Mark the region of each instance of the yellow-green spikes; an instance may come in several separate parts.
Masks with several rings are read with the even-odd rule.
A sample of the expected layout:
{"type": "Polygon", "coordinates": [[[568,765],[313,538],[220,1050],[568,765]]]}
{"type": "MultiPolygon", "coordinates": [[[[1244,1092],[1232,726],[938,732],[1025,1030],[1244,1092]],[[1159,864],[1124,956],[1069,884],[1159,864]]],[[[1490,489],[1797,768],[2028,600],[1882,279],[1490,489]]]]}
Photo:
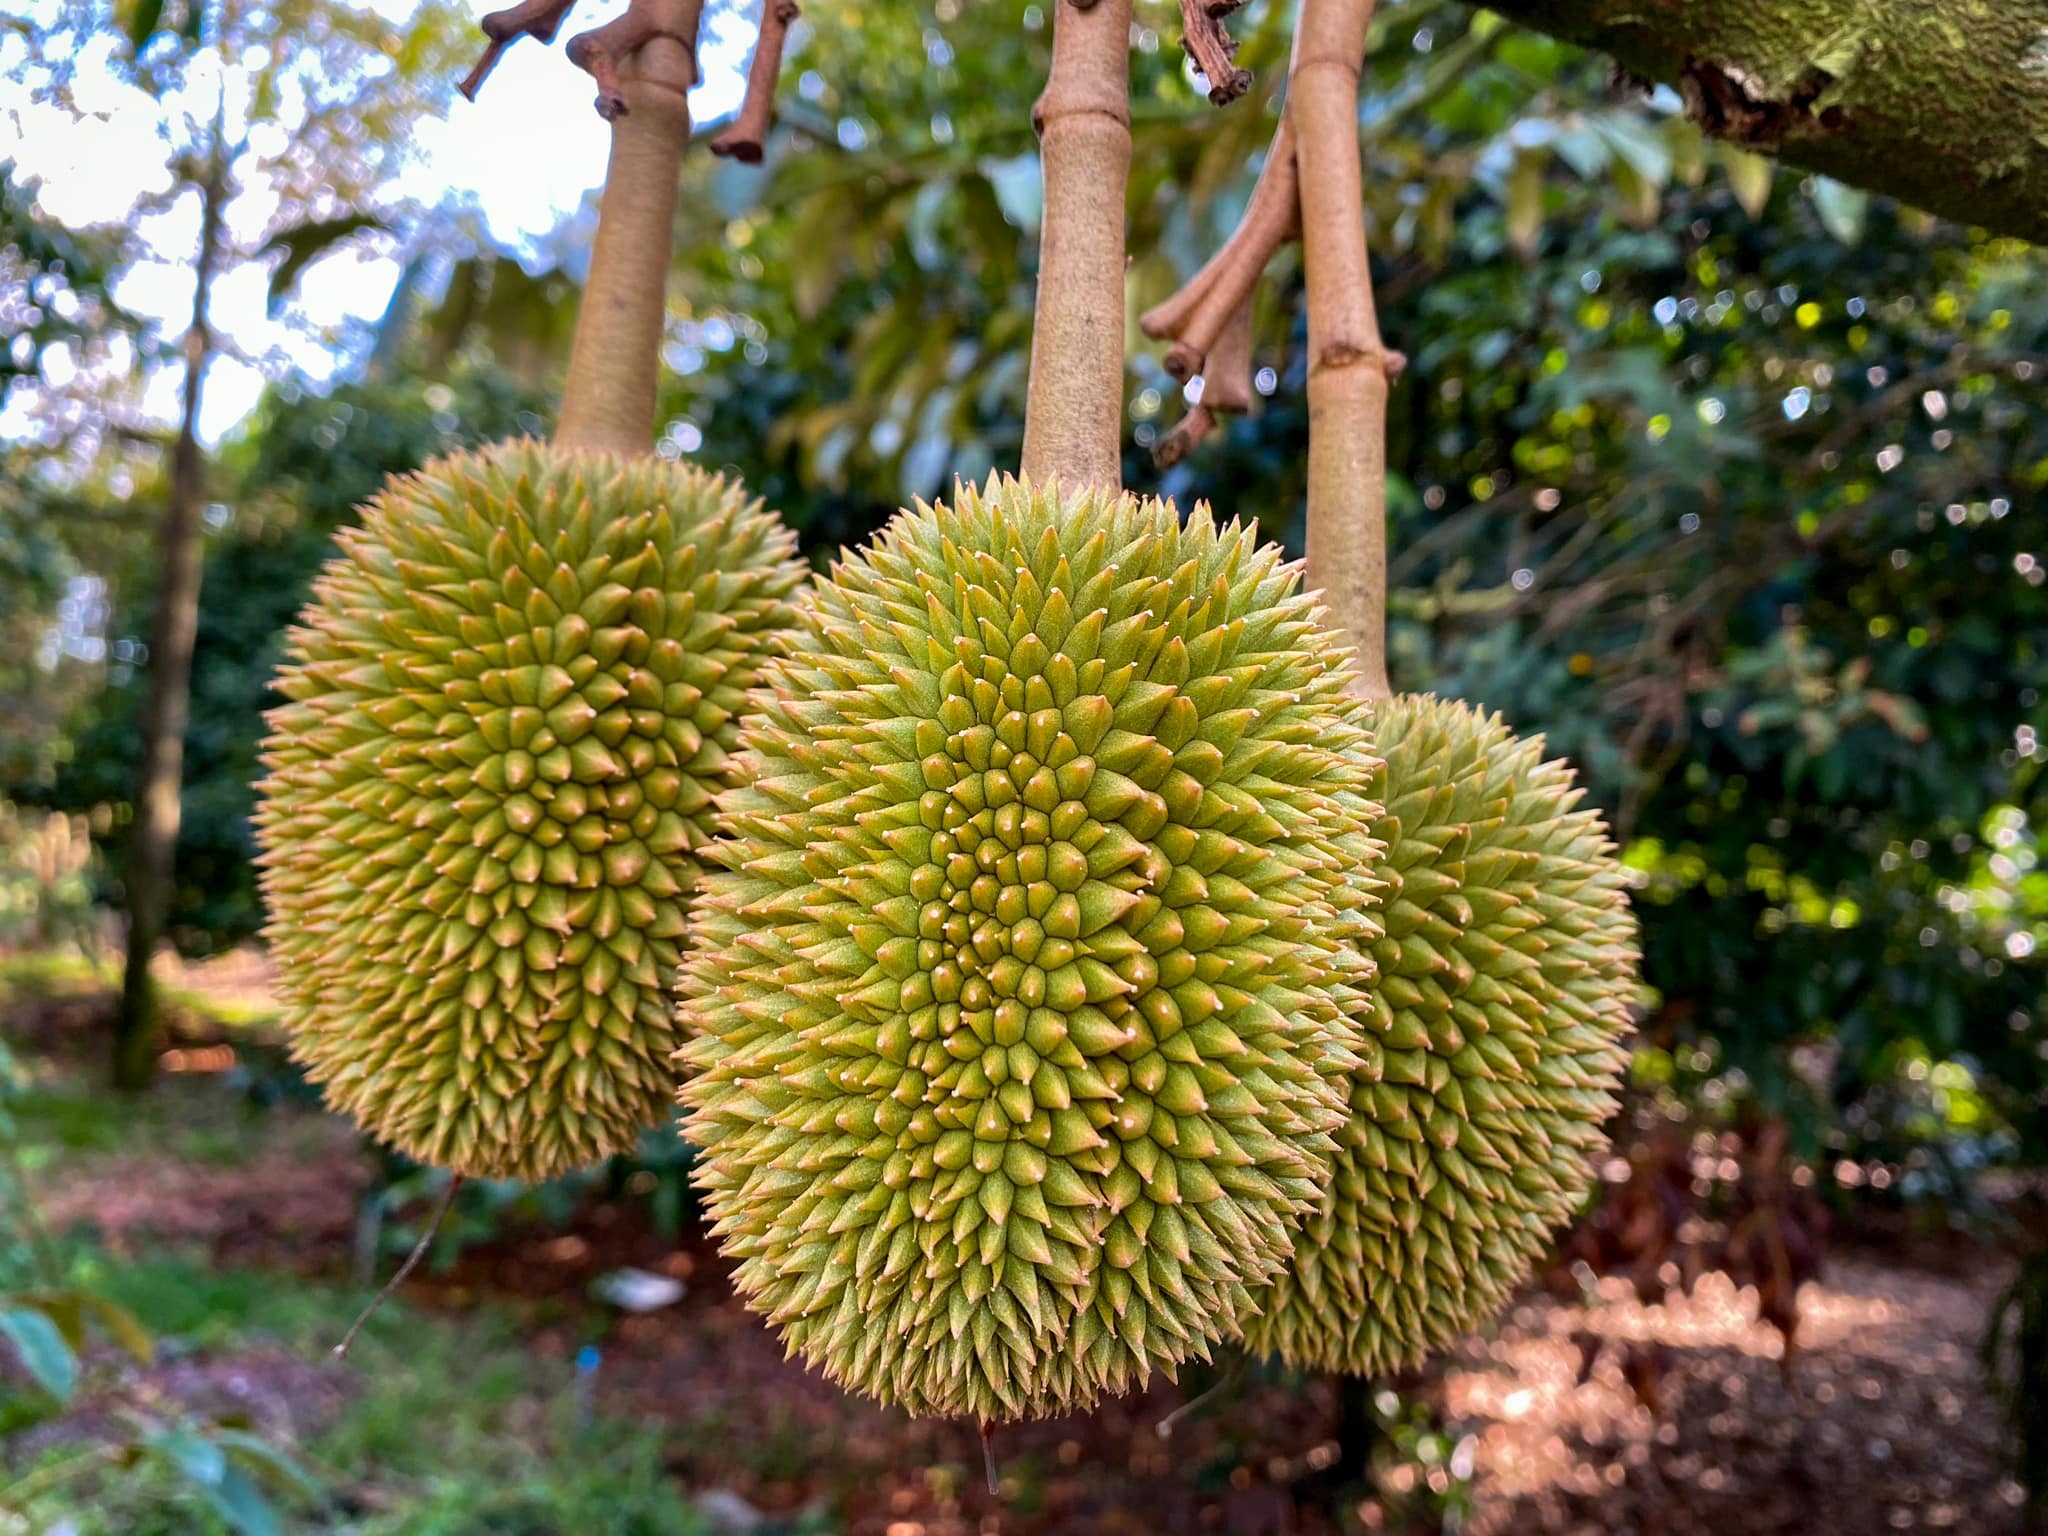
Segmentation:
{"type": "Polygon", "coordinates": [[[621,1150],[672,1110],[676,1034],[669,1001],[698,854],[713,833],[710,793],[723,782],[741,702],[801,580],[787,532],[729,481],[656,459],[624,461],[524,441],[443,459],[381,491],[319,580],[281,667],[257,822],[273,946],[294,1051],[334,1105],[406,1155],[475,1176],[541,1179],[621,1150]]]}
{"type": "Polygon", "coordinates": [[[703,1150],[698,1173],[739,1288],[799,1355],[845,1386],[917,1412],[1002,1420],[1081,1409],[1236,1334],[1254,1289],[1286,1264],[1295,1220],[1323,1197],[1351,1060],[1327,985],[1346,960],[1340,905],[1364,899],[1369,838],[1337,802],[1362,803],[1372,763],[1346,694],[1347,658],[1317,626],[1293,570],[1248,530],[1128,497],[1062,493],[1004,480],[906,515],[816,587],[786,658],[771,663],[742,733],[746,782],[724,798],[730,832],[694,910],[684,984],[687,1133],[703,1150]]]}
{"type": "Polygon", "coordinates": [[[1247,1328],[1247,1346],[1303,1367],[1376,1376],[1411,1364],[1485,1320],[1523,1279],[1585,1194],[1621,1074],[1638,950],[1622,872],[1597,812],[1581,809],[1568,767],[1541,759],[1542,741],[1515,738],[1500,720],[1456,702],[1406,695],[1375,707],[1368,723],[1373,751],[1385,762],[1370,791],[1386,808],[1374,831],[1385,841],[1378,936],[1366,942],[1378,980],[1345,990],[1341,1001],[1359,1036],[1349,1119],[1330,1196],[1302,1225],[1288,1274],[1259,1298],[1263,1313],[1247,1328]]]}

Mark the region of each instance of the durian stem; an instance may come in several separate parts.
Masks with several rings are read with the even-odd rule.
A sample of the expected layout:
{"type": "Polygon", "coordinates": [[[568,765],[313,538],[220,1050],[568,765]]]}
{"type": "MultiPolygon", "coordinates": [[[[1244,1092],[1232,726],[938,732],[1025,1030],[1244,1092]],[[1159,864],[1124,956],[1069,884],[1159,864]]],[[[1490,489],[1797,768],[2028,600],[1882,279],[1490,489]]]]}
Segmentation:
{"type": "Polygon", "coordinates": [[[344,1359],[362,1329],[370,1319],[397,1290],[422,1260],[436,1237],[464,1180],[463,1175],[454,1175],[434,1209],[425,1231],[402,1265],[358,1316],[342,1340],[331,1353],[336,1360],[344,1359]]]}
{"type": "Polygon", "coordinates": [[[613,140],[589,276],[580,306],[556,439],[559,446],[645,456],[653,447],[659,366],[681,161],[691,127],[686,94],[697,78],[696,43],[703,0],[632,0],[632,10],[610,25],[635,24],[614,36],[637,41],[621,62],[600,41],[607,29],[579,37],[571,48],[591,38],[579,59],[601,82],[600,108],[612,118],[613,140]]]}
{"type": "Polygon", "coordinates": [[[1047,86],[1033,113],[1041,142],[1044,196],[1038,281],[1022,458],[1023,475],[1037,483],[1056,478],[1070,491],[1092,486],[1113,493],[1121,488],[1125,318],[1125,203],[1131,155],[1129,84],[1131,0],[1054,0],[1052,62],[1047,86]]]}
{"type": "Polygon", "coordinates": [[[1296,142],[1308,315],[1308,407],[1307,573],[1310,585],[1322,587],[1332,620],[1356,647],[1356,693],[1374,701],[1391,697],[1386,665],[1385,421],[1391,366],[1376,320],[1365,235],[1357,98],[1373,0],[1302,0],[1287,107],[1296,142]]]}

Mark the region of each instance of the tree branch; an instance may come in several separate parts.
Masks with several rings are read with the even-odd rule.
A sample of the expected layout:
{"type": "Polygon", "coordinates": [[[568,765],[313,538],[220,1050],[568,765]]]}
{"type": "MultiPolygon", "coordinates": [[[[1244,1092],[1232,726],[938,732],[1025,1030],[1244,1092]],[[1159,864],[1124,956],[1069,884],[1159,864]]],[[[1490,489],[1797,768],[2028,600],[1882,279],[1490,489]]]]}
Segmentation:
{"type": "Polygon", "coordinates": [[[1515,21],[1612,56],[1632,75],[1673,86],[1707,134],[2000,233],[2048,243],[2048,71],[2027,65],[2040,57],[2043,13],[2038,0],[1982,0],[1961,25],[1949,5],[1853,4],[1845,0],[1702,0],[1644,7],[1638,0],[1503,0],[1493,8],[1515,21]]]}
{"type": "Polygon", "coordinates": [[[1053,0],[1053,55],[1048,84],[1033,114],[1041,140],[1044,207],[1022,461],[1023,473],[1035,482],[1056,478],[1068,489],[1120,490],[1125,326],[1125,204],[1131,154],[1129,87],[1130,0],[1053,0]]]}
{"type": "Polygon", "coordinates": [[[763,158],[765,137],[772,122],[775,95],[788,28],[800,12],[795,0],[763,0],[762,15],[742,106],[730,126],[710,142],[711,153],[747,164],[759,164],[763,158]]]}

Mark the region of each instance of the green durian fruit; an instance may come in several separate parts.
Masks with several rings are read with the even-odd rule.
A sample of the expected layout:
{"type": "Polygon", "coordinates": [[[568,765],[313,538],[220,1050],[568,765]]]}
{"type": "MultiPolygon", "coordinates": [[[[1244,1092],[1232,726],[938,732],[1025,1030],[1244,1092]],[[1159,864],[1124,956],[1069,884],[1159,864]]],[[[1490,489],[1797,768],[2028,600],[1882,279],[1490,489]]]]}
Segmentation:
{"type": "Polygon", "coordinates": [[[677,463],[566,451],[528,440],[454,455],[386,484],[315,584],[277,678],[256,829],[292,1051],[335,1106],[406,1155],[471,1176],[543,1179],[623,1150],[673,1111],[675,1028],[669,996],[700,852],[713,834],[712,792],[724,782],[744,691],[793,613],[790,600],[802,578],[789,533],[733,482],[677,463]]]}
{"type": "Polygon", "coordinates": [[[1515,737],[1500,719],[1455,701],[1406,695],[1373,707],[1370,749],[1385,761],[1370,790],[1386,807],[1374,830],[1384,842],[1377,935],[1364,941],[1378,977],[1340,989],[1344,1011],[1358,1032],[1349,1118],[1330,1195],[1302,1225],[1288,1273],[1260,1298],[1261,1314],[1247,1329],[1247,1347],[1300,1367],[1375,1376],[1402,1368],[1454,1340],[1497,1310],[1583,1200],[1621,1078],[1638,955],[1624,872],[1597,811],[1574,808],[1581,794],[1564,762],[1542,760],[1542,740],[1515,737]]]}
{"type": "Polygon", "coordinates": [[[1372,764],[1347,695],[1348,656],[1316,623],[1295,569],[1247,529],[1128,497],[1067,493],[1005,479],[906,514],[817,584],[787,656],[770,664],[742,734],[745,783],[724,797],[729,832],[694,910],[684,980],[686,1133],[702,1150],[697,1172],[739,1289],[800,1356],[842,1385],[917,1413],[1005,1420],[1081,1409],[1236,1334],[1251,1292],[1286,1264],[1295,1222],[1325,1191],[1350,1062],[1326,983],[1344,963],[1336,902],[1360,899],[1368,840],[1335,797],[1363,799],[1372,764]]]}

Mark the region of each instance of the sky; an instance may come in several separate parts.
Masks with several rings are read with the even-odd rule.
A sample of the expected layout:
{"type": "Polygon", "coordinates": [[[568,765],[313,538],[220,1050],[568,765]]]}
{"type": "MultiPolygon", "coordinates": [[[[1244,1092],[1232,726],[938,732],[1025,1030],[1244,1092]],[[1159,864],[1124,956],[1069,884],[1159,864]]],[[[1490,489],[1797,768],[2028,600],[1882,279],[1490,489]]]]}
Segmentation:
{"type": "MultiPolygon", "coordinates": [[[[423,122],[398,190],[427,206],[457,192],[474,200],[494,241],[518,251],[545,237],[603,178],[609,128],[593,111],[593,82],[563,56],[566,37],[616,16],[624,0],[583,0],[550,48],[525,38],[508,48],[474,104],[454,95],[444,119],[423,122]]],[[[29,43],[11,33],[0,37],[0,163],[14,160],[22,177],[41,181],[39,200],[49,216],[73,226],[126,221],[138,196],[169,184],[153,99],[86,70],[78,92],[91,115],[79,122],[58,107],[33,102],[19,77],[29,43]]],[[[216,285],[213,308],[216,323],[257,366],[224,356],[210,370],[202,400],[201,434],[210,444],[228,433],[254,407],[267,379],[295,369],[320,380],[344,365],[313,333],[383,314],[400,269],[393,257],[342,251],[307,270],[293,306],[275,320],[266,313],[267,266],[258,263],[227,274],[216,285]]],[[[114,295],[123,306],[157,323],[167,338],[181,334],[191,305],[190,260],[198,239],[196,198],[166,213],[137,224],[157,256],[126,273],[114,295]]],[[[691,99],[699,123],[733,111],[742,93],[751,27],[726,27],[705,38],[702,83],[691,99]]],[[[177,369],[163,368],[143,383],[143,410],[154,419],[174,420],[180,385],[177,369]]],[[[0,0],[0,10],[34,19],[44,0],[0,0]]],[[[0,413],[0,438],[20,428],[24,401],[0,413]]],[[[409,15],[413,0],[371,0],[378,11],[397,17],[409,15]]]]}

